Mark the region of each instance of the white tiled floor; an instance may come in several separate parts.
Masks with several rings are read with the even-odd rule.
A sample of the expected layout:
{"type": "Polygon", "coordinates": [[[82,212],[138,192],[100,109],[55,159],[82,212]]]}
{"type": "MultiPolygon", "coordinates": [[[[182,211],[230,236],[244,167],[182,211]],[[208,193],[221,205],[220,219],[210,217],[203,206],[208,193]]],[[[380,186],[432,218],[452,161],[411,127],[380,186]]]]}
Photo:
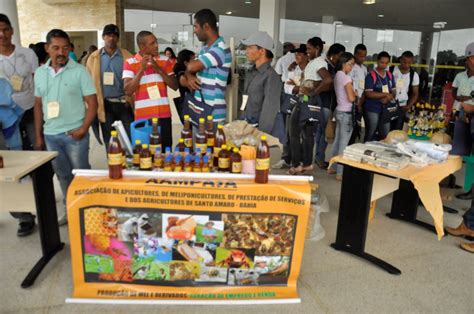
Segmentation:
{"type": "MultiPolygon", "coordinates": [[[[385,216],[391,203],[391,196],[378,200],[375,217],[369,226],[366,247],[367,251],[393,264],[402,270],[402,276],[393,276],[353,256],[336,251],[329,246],[334,240],[337,222],[340,184],[322,170],[314,170],[315,181],[320,184],[322,192],[328,196],[331,212],[321,215],[322,223],[326,230],[326,237],[318,242],[306,241],[302,270],[297,286],[303,303],[294,305],[238,306],[228,306],[223,309],[210,306],[125,306],[65,304],[65,299],[72,295],[72,282],[67,227],[61,227],[61,236],[67,246],[44,269],[33,287],[26,289],[19,288],[21,282],[41,254],[38,233],[21,239],[16,236],[16,222],[5,212],[0,213],[0,313],[209,313],[215,311],[235,313],[333,313],[419,313],[474,313],[474,255],[463,251],[459,247],[461,239],[449,236],[438,241],[433,233],[409,224],[392,220],[385,216]]],[[[459,214],[445,214],[445,226],[457,226],[461,220],[461,215],[470,204],[466,201],[456,200],[446,203],[461,210],[459,214]]],[[[94,168],[105,168],[104,148],[93,141],[91,145],[91,163],[94,168]]],[[[420,207],[419,218],[430,223],[432,218],[420,207]]],[[[458,182],[462,182],[463,172],[457,174],[458,182]]],[[[57,199],[60,200],[60,190],[57,188],[57,199]]],[[[276,161],[278,156],[273,156],[271,160],[276,161]]]]}

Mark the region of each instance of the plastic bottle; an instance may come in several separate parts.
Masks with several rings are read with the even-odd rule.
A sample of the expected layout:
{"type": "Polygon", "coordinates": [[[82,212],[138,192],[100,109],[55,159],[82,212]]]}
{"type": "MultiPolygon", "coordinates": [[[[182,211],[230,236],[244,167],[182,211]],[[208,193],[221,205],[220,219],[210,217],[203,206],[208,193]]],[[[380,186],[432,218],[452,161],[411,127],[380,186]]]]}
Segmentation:
{"type": "Polygon", "coordinates": [[[182,157],[181,155],[177,155],[175,158],[174,167],[174,172],[182,172],[183,170],[182,157]]]}
{"type": "Polygon", "coordinates": [[[209,156],[205,155],[203,158],[202,168],[202,172],[210,172],[210,167],[209,156]]]}
{"type": "Polygon", "coordinates": [[[239,152],[239,150],[238,148],[234,148],[233,151],[230,156],[231,166],[231,173],[241,173],[242,171],[242,158],[239,152]]]}
{"type": "Polygon", "coordinates": [[[213,151],[214,153],[214,167],[218,167],[218,165],[219,153],[223,144],[226,144],[226,140],[225,135],[223,130],[223,126],[219,124],[217,127],[216,133],[215,136],[215,143],[213,151]]]}
{"type": "Polygon", "coordinates": [[[195,158],[194,156],[193,172],[201,172],[202,170],[201,156],[200,154],[196,154],[195,158]]]}
{"type": "Polygon", "coordinates": [[[165,150],[165,157],[164,155],[165,160],[168,156],[171,156],[172,159],[171,147],[170,149],[170,147],[166,147],[165,150]]]}
{"type": "Polygon", "coordinates": [[[149,136],[149,148],[152,155],[153,157],[155,153],[157,148],[160,147],[161,150],[161,138],[158,125],[158,118],[152,118],[152,132],[149,136]]]}
{"type": "Polygon", "coordinates": [[[122,157],[123,153],[121,145],[119,140],[117,136],[117,131],[111,131],[111,137],[108,148],[108,157],[109,177],[112,179],[122,179],[122,164],[123,162],[122,157]]]}
{"type": "Polygon", "coordinates": [[[135,167],[139,168],[140,164],[140,153],[142,148],[141,144],[141,140],[136,140],[135,143],[135,145],[133,149],[133,160],[132,162],[134,167],[135,167]]]}
{"type": "Polygon", "coordinates": [[[196,151],[199,147],[201,153],[205,153],[207,148],[207,140],[205,130],[206,132],[205,123],[205,119],[203,118],[199,118],[199,123],[198,132],[195,137],[195,145],[196,151]]]}
{"type": "Polygon", "coordinates": [[[163,155],[161,149],[161,145],[156,148],[156,149],[153,160],[153,164],[154,168],[160,169],[163,168],[163,155]]]}
{"type": "Polygon", "coordinates": [[[149,152],[148,144],[142,144],[142,148],[140,156],[140,170],[152,170],[152,156],[150,150],[149,152]]]}
{"type": "Polygon", "coordinates": [[[229,172],[230,170],[230,153],[227,149],[227,145],[225,144],[223,144],[220,148],[218,160],[218,171],[221,172],[229,172]]]}
{"type": "Polygon", "coordinates": [[[266,141],[267,137],[263,134],[257,147],[256,160],[256,164],[255,183],[268,183],[269,170],[270,164],[270,153],[268,145],[266,141]]]}
{"type": "Polygon", "coordinates": [[[187,155],[185,158],[184,165],[184,172],[191,172],[193,171],[193,167],[191,163],[191,155],[187,155]]]}
{"type": "Polygon", "coordinates": [[[164,171],[171,172],[173,170],[172,167],[172,156],[170,155],[168,156],[166,156],[164,162],[164,168],[163,166],[164,171]]]}
{"type": "Polygon", "coordinates": [[[213,117],[210,114],[208,117],[207,115],[207,120],[205,132],[207,145],[208,148],[211,148],[211,152],[212,152],[214,145],[215,140],[214,129],[213,117]]]}
{"type": "Polygon", "coordinates": [[[183,138],[185,146],[191,149],[192,151],[193,142],[193,138],[191,124],[189,115],[184,115],[184,121],[183,128],[181,132],[181,138],[183,138]]]}

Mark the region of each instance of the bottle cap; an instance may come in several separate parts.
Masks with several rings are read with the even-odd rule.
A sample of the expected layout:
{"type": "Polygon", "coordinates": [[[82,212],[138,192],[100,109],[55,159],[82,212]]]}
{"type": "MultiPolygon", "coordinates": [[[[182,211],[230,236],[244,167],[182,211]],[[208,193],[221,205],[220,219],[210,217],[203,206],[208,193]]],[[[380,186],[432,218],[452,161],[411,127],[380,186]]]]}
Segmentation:
{"type": "Polygon", "coordinates": [[[185,153],[189,153],[188,154],[190,153],[190,148],[189,147],[185,147],[185,151],[184,149],[185,153]]]}
{"type": "Polygon", "coordinates": [[[191,155],[186,155],[185,160],[186,163],[190,163],[191,161],[191,155]]]}
{"type": "Polygon", "coordinates": [[[152,118],[152,122],[155,123],[159,122],[158,121],[158,118],[152,118]]]}
{"type": "Polygon", "coordinates": [[[213,116],[212,115],[208,115],[207,118],[208,121],[213,120],[213,116]]]}
{"type": "Polygon", "coordinates": [[[223,129],[223,125],[220,124],[216,127],[219,129],[223,129]]]}
{"type": "Polygon", "coordinates": [[[211,153],[212,151],[212,149],[211,148],[207,148],[206,151],[207,153],[211,153]]]}
{"type": "Polygon", "coordinates": [[[205,121],[205,119],[203,118],[199,118],[199,123],[204,123],[205,121]]]}
{"type": "Polygon", "coordinates": [[[142,148],[146,149],[147,147],[148,149],[148,144],[142,144],[142,148]]]}
{"type": "Polygon", "coordinates": [[[188,115],[184,115],[184,119],[187,120],[191,117],[188,115]]]}
{"type": "Polygon", "coordinates": [[[221,147],[221,149],[227,149],[227,145],[225,144],[224,143],[221,147]]]}
{"type": "Polygon", "coordinates": [[[137,139],[135,142],[136,145],[140,145],[141,144],[141,140],[137,139]]]}
{"type": "Polygon", "coordinates": [[[196,162],[200,162],[200,158],[201,160],[200,155],[195,155],[194,160],[195,164],[196,162]]]}
{"type": "Polygon", "coordinates": [[[170,147],[166,147],[165,150],[166,153],[170,153],[171,152],[171,148],[170,147]]]}
{"type": "Polygon", "coordinates": [[[201,148],[196,148],[196,152],[197,154],[201,154],[201,148]]]}
{"type": "Polygon", "coordinates": [[[182,138],[180,138],[179,141],[179,143],[184,143],[184,139],[182,138]]]}
{"type": "Polygon", "coordinates": [[[239,151],[239,150],[236,146],[233,150],[234,153],[238,153],[239,151]]]}
{"type": "Polygon", "coordinates": [[[266,141],[267,140],[267,136],[266,135],[262,135],[260,139],[263,141],[266,141]]]}
{"type": "Polygon", "coordinates": [[[203,162],[206,163],[210,162],[209,161],[209,158],[206,154],[203,158],[203,162]]]}
{"type": "Polygon", "coordinates": [[[180,162],[181,160],[181,155],[176,155],[175,159],[177,161],[175,162],[180,162]]]}
{"type": "Polygon", "coordinates": [[[112,132],[111,130],[111,136],[117,136],[117,131],[113,130],[112,132]]]}

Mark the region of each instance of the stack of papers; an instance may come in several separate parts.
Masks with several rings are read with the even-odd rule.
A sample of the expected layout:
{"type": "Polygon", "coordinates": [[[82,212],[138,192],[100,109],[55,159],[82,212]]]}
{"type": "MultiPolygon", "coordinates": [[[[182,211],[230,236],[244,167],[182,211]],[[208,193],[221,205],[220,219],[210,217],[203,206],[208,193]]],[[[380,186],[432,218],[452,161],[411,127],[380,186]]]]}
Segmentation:
{"type": "Polygon", "coordinates": [[[369,142],[365,143],[358,143],[348,146],[344,149],[343,156],[346,159],[362,163],[367,163],[383,168],[393,170],[399,170],[405,168],[410,163],[410,157],[404,154],[397,152],[396,147],[378,142],[369,142]]]}

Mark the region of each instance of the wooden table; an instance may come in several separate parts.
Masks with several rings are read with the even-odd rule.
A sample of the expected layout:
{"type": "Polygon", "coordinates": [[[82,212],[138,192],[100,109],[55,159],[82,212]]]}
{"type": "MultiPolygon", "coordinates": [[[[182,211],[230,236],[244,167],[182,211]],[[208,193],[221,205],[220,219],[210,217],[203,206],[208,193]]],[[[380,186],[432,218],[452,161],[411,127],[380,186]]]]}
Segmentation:
{"type": "MultiPolygon", "coordinates": [[[[51,258],[64,247],[64,243],[60,242],[60,237],[54,192],[53,175],[54,175],[51,162],[58,154],[57,152],[31,151],[0,151],[0,155],[3,156],[4,164],[4,168],[0,169],[0,196],[3,203],[9,196],[8,194],[15,190],[15,186],[19,186],[20,179],[28,175],[31,176],[37,213],[39,233],[41,242],[42,252],[42,256],[34,266],[20,285],[24,288],[30,287],[51,258]]],[[[16,204],[11,204],[13,211],[16,204]]]]}

